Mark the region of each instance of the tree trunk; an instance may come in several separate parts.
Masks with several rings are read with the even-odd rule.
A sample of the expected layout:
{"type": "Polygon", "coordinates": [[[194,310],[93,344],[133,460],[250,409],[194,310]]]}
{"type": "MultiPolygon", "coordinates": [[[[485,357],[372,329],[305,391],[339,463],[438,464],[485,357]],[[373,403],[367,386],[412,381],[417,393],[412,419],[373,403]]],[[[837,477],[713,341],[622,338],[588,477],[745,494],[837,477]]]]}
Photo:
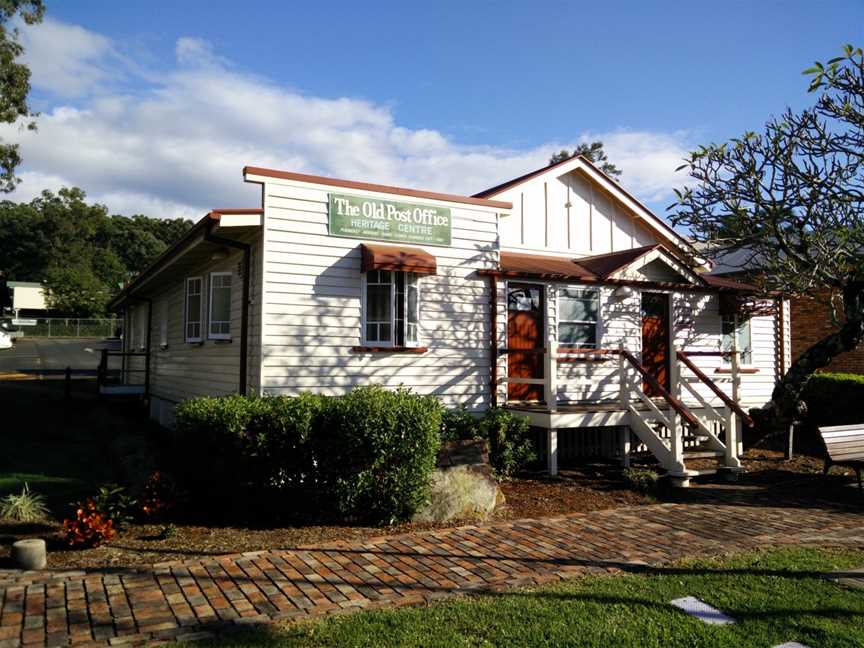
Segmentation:
{"type": "Polygon", "coordinates": [[[806,405],[801,399],[801,394],[808,379],[815,371],[828,365],[838,355],[855,349],[864,338],[864,282],[852,282],[843,289],[843,299],[845,322],[837,332],[831,334],[814,344],[793,362],[786,374],[776,385],[772,393],[771,401],[761,408],[751,410],[750,414],[763,435],[768,435],[777,430],[785,430],[788,426],[801,421],[806,415],[806,405]]]}

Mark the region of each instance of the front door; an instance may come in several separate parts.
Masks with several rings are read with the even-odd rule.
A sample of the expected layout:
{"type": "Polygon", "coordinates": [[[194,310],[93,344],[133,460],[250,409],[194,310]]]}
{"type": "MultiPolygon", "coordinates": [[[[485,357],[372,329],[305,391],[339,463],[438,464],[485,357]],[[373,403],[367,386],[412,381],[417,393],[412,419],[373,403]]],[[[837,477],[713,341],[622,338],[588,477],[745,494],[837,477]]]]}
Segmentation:
{"type": "MultiPolygon", "coordinates": [[[[543,285],[509,283],[507,290],[508,335],[507,339],[508,355],[508,378],[543,379],[544,310],[543,285]]],[[[543,397],[543,384],[534,384],[508,383],[508,400],[525,401],[541,401],[543,397]]]]}
{"type": "MultiPolygon", "coordinates": [[[[665,389],[669,389],[670,335],[669,324],[669,295],[664,293],[658,293],[642,292],[642,365],[665,389]]],[[[643,389],[645,394],[652,397],[661,396],[648,382],[643,382],[643,389]]]]}

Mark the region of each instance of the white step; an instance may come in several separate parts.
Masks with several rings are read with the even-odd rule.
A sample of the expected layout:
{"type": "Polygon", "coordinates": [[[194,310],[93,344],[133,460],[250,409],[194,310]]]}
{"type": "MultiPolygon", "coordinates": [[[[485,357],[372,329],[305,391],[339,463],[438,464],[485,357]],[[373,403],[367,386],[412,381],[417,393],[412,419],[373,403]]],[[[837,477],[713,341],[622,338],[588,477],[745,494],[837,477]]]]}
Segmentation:
{"type": "Polygon", "coordinates": [[[682,454],[685,461],[689,459],[704,459],[721,457],[725,456],[725,452],[721,450],[700,449],[696,449],[691,451],[687,450],[682,454]]]}

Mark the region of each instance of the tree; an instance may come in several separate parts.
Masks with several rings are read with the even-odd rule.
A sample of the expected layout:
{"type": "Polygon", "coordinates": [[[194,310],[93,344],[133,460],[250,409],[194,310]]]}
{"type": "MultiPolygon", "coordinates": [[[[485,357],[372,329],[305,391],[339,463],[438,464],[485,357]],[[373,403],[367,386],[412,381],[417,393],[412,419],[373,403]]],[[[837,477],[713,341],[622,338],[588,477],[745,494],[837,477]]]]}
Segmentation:
{"type": "Polygon", "coordinates": [[[192,226],[191,220],[166,220],[137,215],[131,218],[118,215],[108,216],[106,206],[88,203],[84,192],[77,188],[64,188],[55,193],[46,191],[29,203],[0,202],[0,271],[10,280],[46,282],[50,308],[70,316],[101,316],[109,298],[119,290],[124,282],[143,270],[192,226]]]}
{"type": "Polygon", "coordinates": [[[864,57],[860,48],[846,47],[843,56],[804,71],[814,77],[809,90],[819,94],[814,106],[796,113],[788,108],[781,116],[770,119],[760,133],[748,132],[726,143],[704,146],[692,153],[683,166],[696,183],[676,192],[677,200],[671,207],[673,223],[687,227],[696,240],[705,244],[710,256],[738,257],[741,270],[759,268],[752,277],[765,291],[790,296],[828,292],[836,295],[838,330],[817,342],[794,361],[773,391],[770,402],[752,414],[764,427],[782,427],[802,418],[807,409],[800,397],[806,380],[816,370],[829,364],[836,355],[856,348],[864,336],[864,157],[864,57]]]}
{"type": "MultiPolygon", "coordinates": [[[[33,116],[27,99],[30,91],[30,69],[18,60],[24,50],[19,41],[19,30],[15,28],[9,29],[9,22],[19,16],[28,26],[42,21],[44,14],[44,5],[42,0],[0,0],[0,122],[13,123],[21,119],[28,120],[33,116]]],[[[18,145],[0,141],[0,191],[11,192],[19,182],[14,172],[21,162],[18,145]]],[[[35,129],[35,123],[31,120],[25,125],[29,129],[35,129]]]]}
{"type": "Polygon", "coordinates": [[[69,264],[57,264],[48,269],[44,281],[46,289],[46,300],[49,308],[71,317],[90,317],[104,314],[108,302],[112,294],[106,284],[96,274],[91,266],[84,261],[69,264]]]}
{"type": "Polygon", "coordinates": [[[580,144],[571,152],[567,150],[562,150],[558,153],[552,155],[550,159],[550,164],[555,164],[576,156],[580,155],[585,157],[600,168],[609,177],[617,181],[623,171],[610,162],[609,162],[601,141],[596,141],[589,144],[585,143],[580,144]]]}

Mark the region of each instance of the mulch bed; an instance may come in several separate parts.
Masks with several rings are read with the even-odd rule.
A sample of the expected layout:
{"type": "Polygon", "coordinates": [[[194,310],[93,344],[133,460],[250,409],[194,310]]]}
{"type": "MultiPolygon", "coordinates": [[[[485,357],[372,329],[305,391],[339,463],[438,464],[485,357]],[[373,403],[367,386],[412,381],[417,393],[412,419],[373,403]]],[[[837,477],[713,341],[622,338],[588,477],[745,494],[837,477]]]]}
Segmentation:
{"type": "MultiPolygon", "coordinates": [[[[435,525],[405,524],[389,527],[323,525],[271,528],[251,528],[187,525],[177,522],[172,535],[163,537],[164,524],[134,524],[118,534],[110,543],[102,547],[84,550],[72,550],[64,545],[61,524],[55,523],[28,526],[0,521],[0,567],[6,567],[11,543],[21,537],[43,537],[49,541],[49,568],[95,568],[141,566],[160,562],[276,548],[288,548],[337,540],[362,540],[388,534],[407,533],[435,528],[435,525]]],[[[614,466],[597,464],[563,469],[558,479],[542,474],[526,475],[500,484],[508,502],[495,513],[494,520],[538,518],[651,503],[656,500],[628,489],[620,477],[620,469],[614,466]]],[[[822,473],[822,459],[801,455],[787,462],[780,451],[751,450],[744,455],[746,471],[740,483],[762,488],[796,483],[822,473]]],[[[834,467],[832,474],[840,475],[844,469],[834,467]]],[[[459,525],[456,521],[436,528],[459,525]]]]}
{"type": "MultiPolygon", "coordinates": [[[[288,548],[336,540],[361,540],[385,535],[456,526],[459,522],[444,525],[414,524],[410,523],[388,527],[316,525],[273,528],[210,527],[175,523],[173,534],[169,538],[162,535],[165,524],[134,524],[122,531],[109,543],[101,547],[83,550],[72,550],[64,544],[61,524],[23,525],[0,521],[0,567],[8,567],[7,561],[12,541],[24,537],[44,537],[49,543],[49,568],[100,568],[150,565],[154,563],[276,548],[288,548]]],[[[493,520],[533,518],[635,505],[646,502],[646,497],[629,490],[617,477],[618,471],[613,467],[588,467],[563,472],[558,480],[539,475],[512,479],[501,484],[507,503],[497,510],[493,520]]]]}

